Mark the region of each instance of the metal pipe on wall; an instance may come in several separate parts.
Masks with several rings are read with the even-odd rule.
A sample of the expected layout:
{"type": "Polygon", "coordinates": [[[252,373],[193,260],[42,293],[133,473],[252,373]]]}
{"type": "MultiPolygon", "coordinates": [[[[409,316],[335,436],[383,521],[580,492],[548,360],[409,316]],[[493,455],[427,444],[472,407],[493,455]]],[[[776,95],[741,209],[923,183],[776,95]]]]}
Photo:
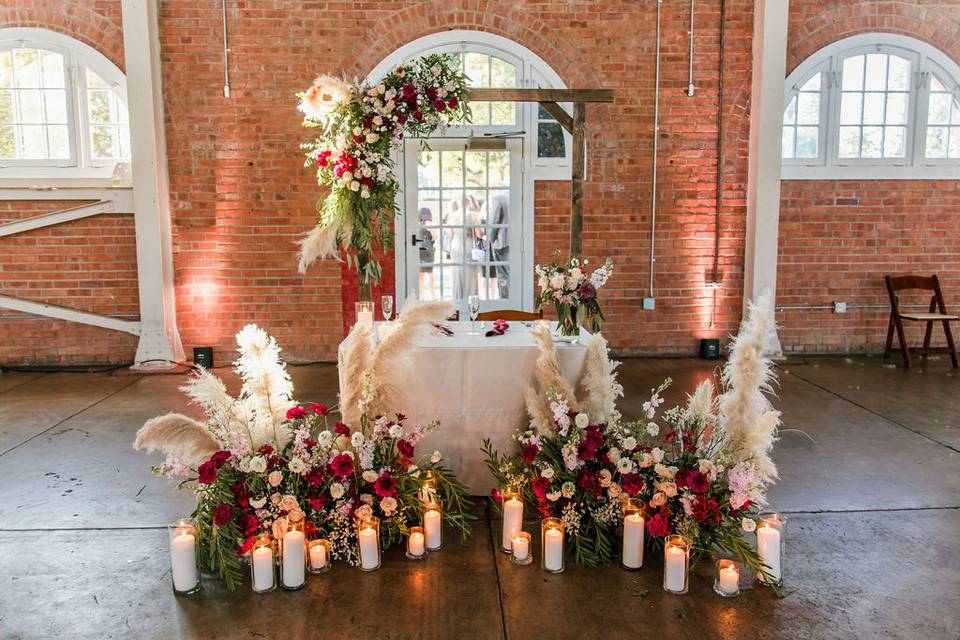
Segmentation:
{"type": "Polygon", "coordinates": [[[695,22],[695,4],[696,0],[690,0],[690,17],[689,40],[689,60],[688,83],[688,96],[693,97],[695,92],[694,77],[694,54],[695,22]]]}
{"type": "Polygon", "coordinates": [[[716,170],[716,186],[714,224],[714,243],[712,272],[708,283],[719,284],[721,278],[719,270],[720,230],[720,211],[722,202],[723,154],[724,121],[723,116],[724,82],[725,40],[726,34],[725,24],[726,8],[726,0],[720,0],[719,51],[717,126],[717,138],[716,151],[717,155],[716,170]]]}
{"type": "Polygon", "coordinates": [[[224,71],[224,84],[223,89],[224,97],[229,98],[230,94],[229,61],[229,49],[227,23],[227,15],[226,0],[221,0],[223,35],[223,49],[224,71]]]}
{"type": "Polygon", "coordinates": [[[657,166],[659,137],[660,107],[659,103],[660,91],[661,35],[662,0],[657,0],[656,51],[655,74],[655,98],[653,150],[650,236],[649,273],[648,296],[653,298],[655,278],[654,274],[655,256],[655,231],[657,208],[657,166]]]}

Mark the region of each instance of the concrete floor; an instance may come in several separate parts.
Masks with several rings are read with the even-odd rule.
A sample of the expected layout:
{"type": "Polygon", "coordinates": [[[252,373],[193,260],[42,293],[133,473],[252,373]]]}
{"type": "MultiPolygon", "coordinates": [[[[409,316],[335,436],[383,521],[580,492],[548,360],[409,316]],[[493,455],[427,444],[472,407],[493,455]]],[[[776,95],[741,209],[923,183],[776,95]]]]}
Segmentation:
{"type": "MultiPolygon", "coordinates": [[[[229,595],[213,580],[194,598],[176,598],[171,594],[165,523],[192,509],[190,497],[148,471],[153,460],[129,447],[137,428],[154,414],[187,408],[177,389],[183,376],[139,376],[128,373],[3,373],[0,383],[0,638],[264,638],[339,637],[388,638],[821,638],[960,638],[960,379],[942,359],[910,371],[883,365],[879,358],[813,357],[782,364],[780,398],[785,427],[775,452],[782,479],[771,491],[771,505],[789,514],[785,598],[777,600],[765,589],[747,591],[734,601],[715,596],[704,564],[686,596],[668,596],[660,589],[661,571],[655,562],[636,574],[615,568],[587,569],[569,565],[565,575],[546,575],[537,566],[515,567],[493,545],[498,526],[480,506],[472,537],[465,543],[448,539],[443,551],[421,564],[405,561],[398,550],[387,553],[382,570],[369,574],[341,566],[309,582],[305,591],[254,596],[246,590],[229,595]]],[[[647,390],[668,374],[675,382],[668,406],[713,369],[701,360],[627,360],[619,371],[630,400],[622,408],[628,417],[636,415],[647,390]]],[[[333,366],[292,367],[300,399],[332,402],[337,388],[333,366]]]]}

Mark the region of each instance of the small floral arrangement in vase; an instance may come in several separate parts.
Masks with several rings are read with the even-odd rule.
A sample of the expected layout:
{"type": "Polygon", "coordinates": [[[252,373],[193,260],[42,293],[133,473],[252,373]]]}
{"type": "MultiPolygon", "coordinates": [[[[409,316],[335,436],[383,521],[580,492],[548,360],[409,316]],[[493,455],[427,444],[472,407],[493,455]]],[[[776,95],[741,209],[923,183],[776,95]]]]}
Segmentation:
{"type": "Polygon", "coordinates": [[[561,264],[555,262],[545,265],[536,265],[536,271],[540,292],[537,299],[539,305],[551,303],[555,305],[558,316],[558,332],[564,336],[578,336],[580,326],[590,321],[591,331],[599,332],[604,317],[597,298],[598,290],[604,286],[612,274],[613,262],[609,259],[601,266],[588,275],[586,269],[589,261],[572,258],[569,263],[561,264]]]}

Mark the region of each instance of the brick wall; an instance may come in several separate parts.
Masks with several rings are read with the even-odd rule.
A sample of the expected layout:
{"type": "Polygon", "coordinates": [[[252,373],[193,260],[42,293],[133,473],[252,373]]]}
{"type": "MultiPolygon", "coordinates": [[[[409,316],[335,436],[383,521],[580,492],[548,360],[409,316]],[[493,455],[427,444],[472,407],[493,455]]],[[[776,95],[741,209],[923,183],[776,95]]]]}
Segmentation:
{"type": "MultiPolygon", "coordinates": [[[[812,181],[782,181],[777,303],[786,306],[828,306],[833,301],[846,301],[851,306],[848,314],[834,314],[825,309],[782,311],[779,316],[781,342],[786,351],[881,351],[890,312],[882,277],[887,273],[939,273],[949,308],[960,309],[960,215],[960,182],[912,180],[812,181]]],[[[885,32],[911,36],[934,45],[956,61],[960,61],[960,3],[913,0],[894,2],[831,0],[792,0],[789,27],[788,72],[820,48],[843,38],[865,32],[885,32]]],[[[913,324],[909,339],[921,339],[921,327],[913,324]]],[[[928,304],[930,299],[913,296],[908,302],[928,304]]],[[[939,328],[934,335],[943,343],[939,328]]]]}

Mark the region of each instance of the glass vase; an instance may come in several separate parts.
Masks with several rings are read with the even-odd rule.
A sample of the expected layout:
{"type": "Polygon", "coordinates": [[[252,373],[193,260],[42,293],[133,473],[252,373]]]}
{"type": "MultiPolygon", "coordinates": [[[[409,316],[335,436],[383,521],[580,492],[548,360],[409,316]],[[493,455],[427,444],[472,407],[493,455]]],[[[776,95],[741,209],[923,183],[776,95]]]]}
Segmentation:
{"type": "Polygon", "coordinates": [[[406,557],[412,560],[422,560],[426,558],[428,554],[426,547],[426,537],[424,528],[419,526],[410,527],[408,531],[407,542],[406,557]]]}
{"type": "Polygon", "coordinates": [[[684,536],[675,534],[666,537],[664,547],[664,565],[663,588],[666,592],[676,594],[686,594],[688,589],[688,583],[690,548],[689,540],[684,536]]]}
{"type": "Polygon", "coordinates": [[[643,501],[635,498],[630,498],[624,506],[623,531],[621,555],[622,559],[621,565],[625,569],[633,571],[641,569],[643,564],[645,537],[645,526],[643,501]]]}
{"type": "Polygon", "coordinates": [[[552,573],[559,573],[564,571],[565,565],[564,540],[564,525],[561,519],[552,517],[542,519],[541,525],[542,542],[542,565],[545,572],[552,573]]]}
{"type": "Polygon", "coordinates": [[[723,597],[734,597],[740,594],[739,582],[740,578],[740,571],[735,561],[731,559],[718,559],[715,564],[715,572],[714,591],[719,595],[723,597]]]}
{"type": "Polygon", "coordinates": [[[531,545],[532,537],[530,533],[523,531],[519,531],[512,536],[511,543],[511,561],[515,564],[523,566],[531,564],[533,560],[531,545]]]}
{"type": "Polygon", "coordinates": [[[419,496],[421,503],[427,503],[433,501],[437,495],[437,483],[433,471],[428,470],[423,473],[423,477],[421,481],[419,496]]]}
{"type": "Polygon", "coordinates": [[[263,532],[255,540],[251,552],[250,566],[251,570],[251,585],[254,593],[264,593],[272,591],[276,588],[276,564],[275,560],[276,552],[276,546],[269,533],[263,532]]]}
{"type": "Polygon", "coordinates": [[[196,522],[191,518],[181,518],[168,526],[168,538],[171,562],[172,584],[174,593],[180,595],[189,595],[200,591],[200,575],[197,559],[197,539],[196,522]]]}
{"type": "Polygon", "coordinates": [[[326,539],[314,539],[307,544],[308,572],[312,574],[321,574],[329,571],[332,564],[332,543],[326,539]]]}
{"type": "Polygon", "coordinates": [[[558,332],[561,336],[568,337],[578,337],[580,334],[580,327],[577,321],[577,316],[578,306],[569,304],[555,303],[558,319],[558,332]]]}
{"type": "Polygon", "coordinates": [[[763,573],[758,573],[757,578],[759,582],[767,584],[781,585],[783,581],[784,548],[786,528],[786,517],[778,513],[761,514],[756,530],[757,552],[761,562],[766,566],[763,573]]]}
{"type": "Polygon", "coordinates": [[[303,520],[289,523],[288,528],[281,540],[280,569],[280,585],[285,590],[298,590],[304,588],[307,564],[306,541],[303,520]]]}
{"type": "Polygon", "coordinates": [[[374,311],[375,309],[373,301],[355,302],[356,325],[359,325],[371,331],[373,330],[374,322],[374,311]]]}
{"type": "Polygon", "coordinates": [[[423,504],[423,524],[426,546],[427,551],[439,551],[442,547],[442,506],[440,500],[435,498],[433,501],[423,504]]]}
{"type": "Polygon", "coordinates": [[[511,553],[511,542],[513,535],[520,531],[523,525],[523,514],[524,506],[522,493],[518,490],[512,487],[507,487],[500,490],[502,501],[501,546],[501,550],[506,553],[511,553]]]}
{"type": "Polygon", "coordinates": [[[360,562],[360,568],[364,571],[373,571],[379,569],[381,564],[380,539],[380,523],[379,518],[372,516],[368,516],[359,520],[357,524],[358,532],[358,539],[360,562]]]}

